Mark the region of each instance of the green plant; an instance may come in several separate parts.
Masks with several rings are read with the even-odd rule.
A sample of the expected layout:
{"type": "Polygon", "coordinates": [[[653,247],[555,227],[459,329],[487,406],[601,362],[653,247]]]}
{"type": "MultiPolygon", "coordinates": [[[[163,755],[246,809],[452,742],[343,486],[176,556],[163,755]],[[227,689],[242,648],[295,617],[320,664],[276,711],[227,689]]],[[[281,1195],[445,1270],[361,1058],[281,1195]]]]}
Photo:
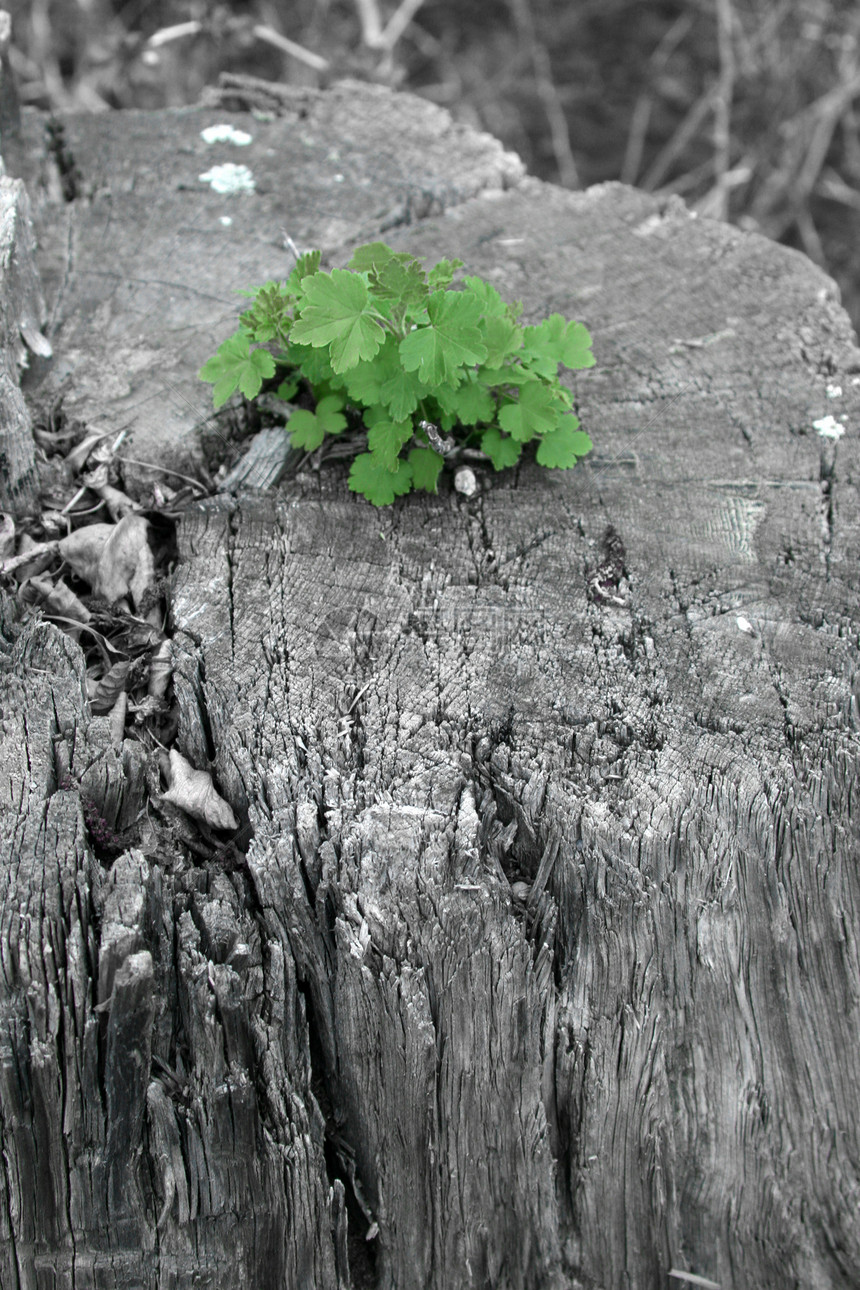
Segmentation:
{"type": "Polygon", "coordinates": [[[462,261],[442,260],[426,273],[417,258],[377,242],[358,247],[347,269],[321,270],[319,250],[301,256],[287,281],[273,281],[245,293],[254,303],[240,318],[240,327],[201,368],[200,378],[214,385],[213,402],[217,409],[237,390],[252,400],[280,366],[287,373],[275,393],[287,402],[299,393],[314,406],[295,409],[288,421],[292,445],[314,452],[326,438],[362,427],[366,432],[368,450],[354,456],[348,486],[379,507],[416,488],[434,492],[446,456],[467,448],[480,449],[497,471],[514,465],[528,442],[537,441],[536,462],[551,468],[569,468],[593,446],[574,412],[572,395],[557,379],[560,364],[574,370],[594,365],[587,328],[555,313],[534,327],[519,324],[521,305],[506,304],[492,285],[473,275],[453,283],[462,261]]]}

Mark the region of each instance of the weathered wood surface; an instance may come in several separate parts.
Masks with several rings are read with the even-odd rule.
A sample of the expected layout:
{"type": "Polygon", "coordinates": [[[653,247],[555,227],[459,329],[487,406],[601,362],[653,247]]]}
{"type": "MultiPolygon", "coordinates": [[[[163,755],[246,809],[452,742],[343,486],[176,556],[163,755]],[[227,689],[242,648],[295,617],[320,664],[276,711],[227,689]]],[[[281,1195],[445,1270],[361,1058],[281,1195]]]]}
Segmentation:
{"type": "Polygon", "coordinates": [[[21,373],[28,365],[30,352],[45,356],[50,354],[50,347],[40,331],[46,313],[39,276],[34,257],[35,253],[29,197],[23,182],[0,171],[0,508],[18,515],[33,509],[36,502],[37,483],[34,467],[34,447],[30,414],[20,390],[21,373]]]}
{"type": "Polygon", "coordinates": [[[242,823],[242,848],[191,864],[142,825],[139,847],[104,872],[88,849],[77,793],[58,791],[51,740],[61,743],[95,795],[129,784],[127,810],[145,801],[130,739],[119,757],[85,703],[78,650],[51,627],[5,629],[3,751],[5,856],[2,878],[0,1284],[32,1287],[334,1287],[658,1290],[676,1268],[736,1290],[751,1286],[845,1288],[860,1267],[858,755],[860,751],[858,444],[860,353],[828,279],[799,255],[615,184],[577,195],[521,179],[484,141],[442,128],[438,111],[355,87],[305,99],[304,118],[228,118],[256,138],[237,158],[257,172],[272,148],[268,192],[230,202],[231,225],[212,260],[224,202],[199,189],[199,130],[224,112],[128,114],[67,122],[86,192],[65,211],[72,253],[62,275],[47,204],[39,209],[57,356],[45,389],[67,372],[77,415],[121,424],[161,453],[169,424],[188,436],[196,366],[234,317],[229,288],[284,271],[278,222],[302,245],[324,242],[341,263],[425,173],[437,203],[385,237],[422,255],[456,254],[536,318],[556,309],[591,327],[599,366],[576,380],[579,413],[598,447],[575,472],[491,474],[470,501],[449,488],[378,512],[346,491],[346,467],[200,505],[182,517],[172,602],[178,747],[196,766],[208,766],[242,823]],[[847,428],[837,441],[812,426],[830,412],[847,428]]]}

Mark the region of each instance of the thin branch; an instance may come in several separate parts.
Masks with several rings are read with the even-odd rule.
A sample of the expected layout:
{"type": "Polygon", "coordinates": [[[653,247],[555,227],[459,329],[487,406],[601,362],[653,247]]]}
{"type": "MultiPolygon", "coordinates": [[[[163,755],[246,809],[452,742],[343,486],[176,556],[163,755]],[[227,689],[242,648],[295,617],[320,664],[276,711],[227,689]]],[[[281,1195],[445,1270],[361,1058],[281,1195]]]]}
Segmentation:
{"type": "Polygon", "coordinates": [[[552,147],[559,173],[559,182],[566,187],[578,189],[582,187],[571,146],[569,131],[562,101],[552,75],[551,61],[545,46],[539,41],[528,0],[508,0],[521,38],[528,47],[535,78],[535,83],[550,129],[552,147]]]}
{"type": "MultiPolygon", "coordinates": [[[[273,28],[264,24],[257,24],[252,27],[253,34],[257,39],[269,44],[317,71],[326,71],[330,67],[327,60],[284,36],[273,28]]],[[[146,42],[146,48],[155,49],[180,39],[196,36],[206,29],[205,21],[194,20],[163,28],[155,32],[146,42]]]]}
{"type": "MultiPolygon", "coordinates": [[[[640,168],[654,99],[651,89],[640,95],[635,103],[619,178],[623,183],[634,184],[640,168]]],[[[648,78],[652,85],[664,69],[675,50],[684,38],[692,25],[693,17],[685,11],[667,30],[654,50],[649,60],[648,78]]]]}
{"type": "Polygon", "coordinates": [[[795,213],[795,223],[803,245],[804,251],[812,260],[824,269],[828,269],[828,261],[816,226],[808,206],[804,202],[795,213]]]}
{"type": "Polygon", "coordinates": [[[730,167],[731,133],[731,113],[734,88],[735,71],[732,38],[734,18],[730,0],[716,0],[717,12],[719,72],[714,110],[714,165],[716,180],[711,210],[714,217],[724,220],[728,218],[729,200],[729,187],[725,180],[730,167]]]}
{"type": "Polygon", "coordinates": [[[376,0],[355,0],[361,27],[362,43],[370,49],[380,49],[382,40],[382,24],[378,7],[376,0]]]}
{"type": "Polygon", "coordinates": [[[856,210],[860,210],[860,191],[851,187],[833,168],[828,168],[822,172],[814,191],[818,195],[851,207],[856,210]]]}
{"type": "Polygon", "coordinates": [[[390,52],[407,29],[418,10],[422,7],[424,0],[403,0],[386,26],[382,34],[383,47],[390,52]]]}
{"type": "Polygon", "coordinates": [[[676,159],[684,150],[687,144],[696,134],[701,124],[711,109],[718,90],[717,82],[710,86],[690,108],[673,135],[657,156],[639,186],[649,192],[660,187],[667,173],[676,159]]]}
{"type": "Polygon", "coordinates": [[[168,27],[162,28],[151,35],[146,42],[146,48],[155,49],[179,39],[199,34],[204,24],[200,21],[189,21],[168,27]]]}
{"type": "Polygon", "coordinates": [[[253,27],[253,34],[259,39],[271,45],[315,70],[320,72],[327,71],[330,65],[328,60],[296,43],[266,25],[258,24],[253,27]]]}

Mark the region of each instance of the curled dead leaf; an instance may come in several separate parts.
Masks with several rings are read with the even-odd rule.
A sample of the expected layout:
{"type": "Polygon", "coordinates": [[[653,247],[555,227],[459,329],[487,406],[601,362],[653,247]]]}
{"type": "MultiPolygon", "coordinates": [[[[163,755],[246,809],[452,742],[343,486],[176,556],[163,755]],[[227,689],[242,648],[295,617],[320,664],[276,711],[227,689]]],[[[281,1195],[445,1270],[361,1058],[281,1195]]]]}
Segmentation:
{"type": "Polygon", "coordinates": [[[78,445],[67,454],[65,461],[66,466],[70,471],[77,473],[82,469],[93,451],[107,436],[103,433],[90,433],[78,445]]]}
{"type": "Polygon", "coordinates": [[[120,693],[125,691],[128,675],[132,664],[130,660],[124,660],[114,664],[94,685],[89,697],[93,713],[99,715],[106,714],[113,708],[120,693]]]}
{"type": "Polygon", "coordinates": [[[90,621],[90,613],[75,594],[60,580],[53,582],[46,578],[31,577],[23,590],[26,597],[31,588],[39,604],[46,614],[63,618],[69,623],[68,633],[75,639],[79,639],[80,631],[73,625],[77,623],[84,625],[90,621]]]}
{"type": "Polygon", "coordinates": [[[124,737],[128,702],[126,691],[121,691],[117,696],[114,704],[110,711],[110,726],[112,746],[116,749],[121,749],[124,737]]]}
{"type": "Polygon", "coordinates": [[[97,523],[82,527],[60,540],[58,546],[60,553],[76,574],[90,585],[94,591],[98,573],[99,563],[107,541],[115,526],[105,523],[97,523]]]}
{"type": "Polygon", "coordinates": [[[71,522],[68,515],[56,510],[44,509],[41,514],[40,519],[43,531],[50,539],[60,534],[68,535],[71,530],[71,522]]]}
{"type": "Polygon", "coordinates": [[[112,519],[117,520],[126,515],[134,512],[138,509],[136,505],[126,494],[109,483],[108,476],[108,468],[106,464],[100,463],[92,470],[85,472],[82,476],[82,481],[85,486],[101,498],[105,503],[112,519]]]}
{"type": "Polygon", "coordinates": [[[51,359],[53,352],[51,344],[38,328],[28,321],[21,321],[19,325],[21,336],[30,350],[39,357],[51,359]]]}
{"type": "Polygon", "coordinates": [[[116,525],[97,523],[80,528],[58,543],[58,549],[77,575],[87,581],[95,593],[112,602],[130,595],[133,606],[137,607],[146,591],[153,589],[155,580],[154,560],[148,542],[148,523],[141,514],[127,514],[116,525]]]}
{"type": "Polygon", "coordinates": [[[172,674],[172,657],[170,640],[164,639],[153,654],[150,663],[150,674],[148,686],[148,694],[153,698],[164,699],[172,674]]]}
{"type": "Polygon", "coordinates": [[[175,749],[169,752],[169,760],[171,784],[167,792],[161,795],[163,800],[177,806],[191,816],[204,822],[211,827],[224,830],[234,830],[238,828],[238,823],[230,805],[215,791],[210,772],[197,770],[175,749]]]}

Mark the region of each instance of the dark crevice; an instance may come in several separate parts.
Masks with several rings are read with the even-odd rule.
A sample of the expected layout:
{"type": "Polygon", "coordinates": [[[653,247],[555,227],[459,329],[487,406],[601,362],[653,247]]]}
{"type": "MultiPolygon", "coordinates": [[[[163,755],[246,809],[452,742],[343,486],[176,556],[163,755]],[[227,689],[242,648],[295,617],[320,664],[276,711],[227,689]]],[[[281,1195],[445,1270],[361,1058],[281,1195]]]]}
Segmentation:
{"type": "Polygon", "coordinates": [[[216,756],[216,747],[209,714],[205,690],[206,678],[205,656],[200,651],[197,658],[197,665],[193,681],[193,689],[198,711],[200,728],[204,738],[207,761],[214,763],[216,756]]]}
{"type": "Polygon", "coordinates": [[[324,1153],[327,1176],[330,1188],[339,1180],[344,1189],[347,1218],[347,1254],[353,1290],[375,1290],[378,1278],[375,1240],[367,1238],[373,1223],[356,1170],[355,1153],[344,1134],[345,1118],[336,1108],[337,1098],[332,1086],[334,1077],[328,1074],[310,984],[300,980],[297,984],[305,1006],[311,1076],[311,1091],[319,1107],[325,1126],[324,1153]]]}
{"type": "Polygon", "coordinates": [[[45,124],[46,150],[56,169],[65,203],[70,203],[79,198],[83,177],[74,156],[65,139],[65,125],[52,115],[45,124]]]}
{"type": "Polygon", "coordinates": [[[821,493],[822,524],[824,544],[825,578],[829,582],[833,532],[834,510],[833,488],[835,479],[836,448],[834,443],[823,442],[821,447],[819,476],[821,493]]]}

